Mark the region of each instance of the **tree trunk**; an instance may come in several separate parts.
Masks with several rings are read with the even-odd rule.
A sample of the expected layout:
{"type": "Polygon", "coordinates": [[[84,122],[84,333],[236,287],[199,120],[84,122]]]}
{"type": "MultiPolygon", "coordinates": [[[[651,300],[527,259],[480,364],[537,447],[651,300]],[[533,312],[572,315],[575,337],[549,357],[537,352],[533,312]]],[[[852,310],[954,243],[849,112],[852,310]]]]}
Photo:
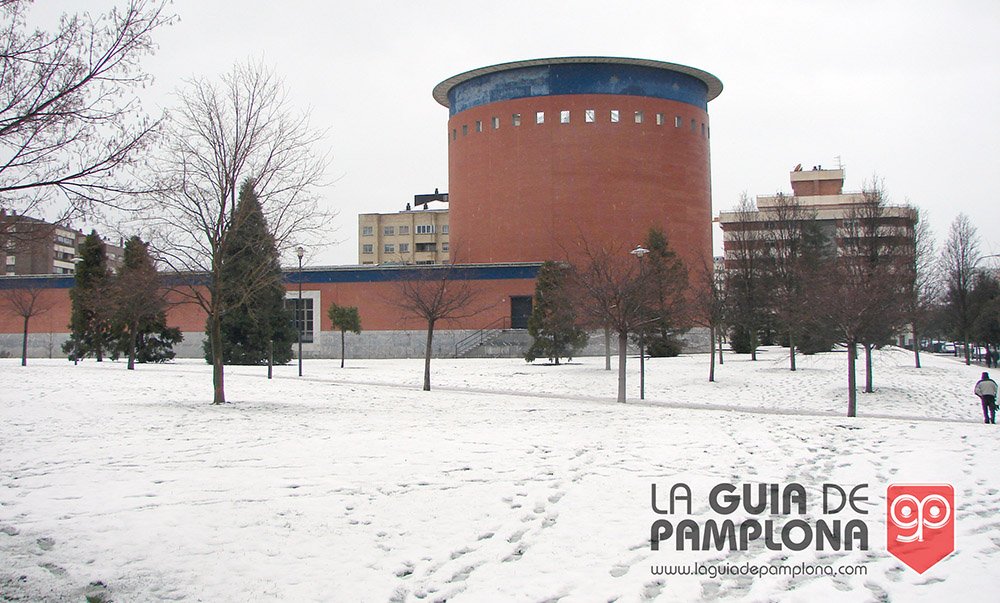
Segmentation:
{"type": "Polygon", "coordinates": [[[914,323],[913,328],[914,352],[914,356],[915,368],[921,368],[920,357],[920,348],[918,332],[916,325],[914,323]]]}
{"type": "Polygon", "coordinates": [[[715,379],[715,348],[716,340],[715,331],[714,327],[710,327],[710,364],[709,381],[714,383],[715,379]]]}
{"type": "Polygon", "coordinates": [[[29,324],[29,316],[23,316],[23,330],[22,347],[21,366],[26,366],[28,344],[29,324]]]}
{"type": "Polygon", "coordinates": [[[341,363],[340,365],[343,369],[345,365],[345,333],[344,329],[341,329],[341,363]]]}
{"type": "Polygon", "coordinates": [[[864,344],[865,354],[865,384],[864,393],[873,393],[873,376],[872,371],[873,367],[872,362],[872,350],[874,346],[870,344],[864,344]]]}
{"type": "Polygon", "coordinates": [[[430,378],[430,369],[432,350],[432,344],[434,325],[434,321],[428,321],[428,327],[425,354],[423,389],[425,391],[431,391],[430,378]]]}
{"type": "Polygon", "coordinates": [[[273,378],[273,339],[269,339],[268,346],[268,378],[269,380],[273,378]]]}
{"type": "Polygon", "coordinates": [[[621,403],[626,402],[626,370],[627,348],[627,332],[620,332],[618,339],[619,352],[618,373],[618,388],[617,401],[621,403]]]}
{"type": "Polygon", "coordinates": [[[604,327],[605,341],[605,370],[610,371],[611,369],[611,336],[609,327],[604,327]]]}
{"type": "Polygon", "coordinates": [[[214,393],[213,404],[223,404],[226,402],[224,388],[224,373],[223,354],[221,336],[221,321],[219,315],[215,315],[211,317],[211,332],[210,332],[213,366],[213,379],[214,393]]]}
{"type": "Polygon", "coordinates": [[[136,342],[137,338],[138,322],[136,319],[129,327],[130,331],[129,336],[129,340],[128,361],[127,370],[135,370],[135,364],[136,342]]]}
{"type": "Polygon", "coordinates": [[[724,365],[723,346],[723,335],[720,329],[718,336],[718,361],[719,365],[724,365]]]}
{"type": "Polygon", "coordinates": [[[965,363],[967,366],[971,364],[970,345],[969,339],[967,334],[964,339],[964,346],[965,354],[964,352],[965,359],[965,363]]]}
{"type": "Polygon", "coordinates": [[[848,352],[848,404],[847,417],[856,417],[856,405],[857,401],[856,394],[856,375],[855,371],[856,355],[856,348],[854,343],[850,342],[847,346],[848,352]]]}
{"type": "Polygon", "coordinates": [[[789,349],[790,371],[796,371],[796,362],[795,343],[793,331],[789,330],[789,349]]]}
{"type": "Polygon", "coordinates": [[[751,360],[756,362],[757,358],[757,351],[758,343],[756,331],[752,331],[750,336],[751,354],[751,360]]]}

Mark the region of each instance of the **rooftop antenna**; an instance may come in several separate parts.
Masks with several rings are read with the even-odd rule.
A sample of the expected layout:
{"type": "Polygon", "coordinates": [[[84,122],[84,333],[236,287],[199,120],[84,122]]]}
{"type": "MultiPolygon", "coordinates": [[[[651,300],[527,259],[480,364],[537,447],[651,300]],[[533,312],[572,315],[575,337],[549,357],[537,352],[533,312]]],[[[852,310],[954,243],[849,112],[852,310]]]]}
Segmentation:
{"type": "Polygon", "coordinates": [[[836,160],[838,165],[838,169],[843,170],[845,166],[842,162],[842,159],[840,155],[836,155],[838,156],[835,156],[835,160],[836,160]]]}

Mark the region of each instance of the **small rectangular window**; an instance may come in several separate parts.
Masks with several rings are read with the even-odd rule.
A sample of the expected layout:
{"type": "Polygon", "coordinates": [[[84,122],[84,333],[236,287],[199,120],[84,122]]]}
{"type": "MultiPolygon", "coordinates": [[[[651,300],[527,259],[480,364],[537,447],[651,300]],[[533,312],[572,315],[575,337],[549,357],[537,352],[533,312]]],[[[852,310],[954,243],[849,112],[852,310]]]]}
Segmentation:
{"type": "Polygon", "coordinates": [[[395,227],[393,226],[386,226],[384,227],[383,228],[383,236],[394,236],[395,234],[395,227]]]}
{"type": "Polygon", "coordinates": [[[516,114],[512,114],[512,125],[515,126],[520,126],[521,124],[521,114],[519,113],[514,113],[516,114]]]}
{"type": "Polygon", "coordinates": [[[468,126],[467,124],[463,124],[462,127],[462,132],[463,136],[467,135],[468,130],[468,126]]]}
{"type": "Polygon", "coordinates": [[[452,140],[456,140],[457,138],[457,129],[452,129],[452,140]]]}
{"type": "Polygon", "coordinates": [[[536,114],[536,124],[543,124],[545,119],[544,111],[537,111],[536,114]]]}
{"type": "Polygon", "coordinates": [[[492,125],[493,129],[499,129],[500,125],[500,118],[495,116],[493,117],[492,118],[492,125]]]}
{"type": "Polygon", "coordinates": [[[595,109],[585,109],[585,123],[593,123],[595,120],[595,109]]]}
{"type": "Polygon", "coordinates": [[[611,110],[610,113],[610,121],[613,123],[618,123],[619,121],[619,110],[611,110]]]}
{"type": "Polygon", "coordinates": [[[682,120],[681,116],[675,116],[675,128],[680,128],[682,124],[682,120]]]}
{"type": "Polygon", "coordinates": [[[434,234],[435,230],[433,224],[425,224],[423,225],[417,225],[415,229],[416,234],[434,234]]]}
{"type": "Polygon", "coordinates": [[[402,225],[398,227],[399,235],[409,235],[409,226],[407,225],[402,225]]]}
{"type": "Polygon", "coordinates": [[[704,137],[706,134],[706,127],[704,122],[702,122],[701,125],[701,135],[704,137]]]}
{"type": "Polygon", "coordinates": [[[399,246],[399,252],[402,254],[409,253],[409,243],[400,243],[399,246]]]}
{"type": "Polygon", "coordinates": [[[476,132],[482,132],[483,130],[483,125],[481,120],[476,120],[475,124],[476,132]]]}
{"type": "Polygon", "coordinates": [[[442,242],[441,251],[444,252],[448,252],[449,250],[449,242],[445,241],[446,242],[442,242]]]}
{"type": "Polygon", "coordinates": [[[362,235],[365,236],[373,236],[373,227],[371,226],[363,226],[362,229],[362,235]]]}
{"type": "Polygon", "coordinates": [[[373,252],[373,245],[371,244],[366,244],[362,245],[362,253],[365,254],[372,254],[373,252]]]}
{"type": "Polygon", "coordinates": [[[393,244],[384,244],[383,249],[383,253],[390,254],[396,253],[395,252],[395,245],[393,244]]]}
{"type": "Polygon", "coordinates": [[[449,226],[448,224],[444,224],[441,228],[441,233],[444,234],[448,234],[449,232],[449,226]]]}
{"type": "Polygon", "coordinates": [[[570,123],[570,111],[566,110],[562,110],[561,112],[560,110],[560,123],[561,123],[565,124],[570,123]]]}
{"type": "Polygon", "coordinates": [[[639,124],[643,123],[644,117],[644,112],[642,111],[635,111],[634,114],[634,123],[639,124]]]}
{"type": "Polygon", "coordinates": [[[691,119],[690,124],[690,126],[691,132],[695,132],[697,123],[695,119],[691,119]]]}
{"type": "Polygon", "coordinates": [[[661,127],[664,123],[664,114],[662,113],[657,113],[656,116],[656,125],[661,127]]]}

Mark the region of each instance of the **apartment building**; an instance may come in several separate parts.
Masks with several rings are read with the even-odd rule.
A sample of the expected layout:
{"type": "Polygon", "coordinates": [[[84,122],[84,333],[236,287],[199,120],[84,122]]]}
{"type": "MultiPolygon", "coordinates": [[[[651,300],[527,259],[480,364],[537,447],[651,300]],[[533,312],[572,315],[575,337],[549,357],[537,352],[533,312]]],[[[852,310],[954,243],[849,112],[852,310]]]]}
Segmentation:
{"type": "MultiPolygon", "coordinates": [[[[75,260],[86,236],[82,231],[11,212],[0,210],[0,263],[3,267],[3,274],[7,276],[53,274],[73,274],[75,270],[75,260]]],[[[109,268],[115,268],[121,263],[123,256],[123,247],[105,242],[109,268]]]]}
{"type": "Polygon", "coordinates": [[[408,203],[405,210],[395,213],[371,213],[359,215],[358,248],[358,263],[362,265],[404,265],[441,264],[448,263],[450,257],[449,242],[449,211],[445,208],[430,209],[425,203],[422,209],[413,209],[408,203]]]}

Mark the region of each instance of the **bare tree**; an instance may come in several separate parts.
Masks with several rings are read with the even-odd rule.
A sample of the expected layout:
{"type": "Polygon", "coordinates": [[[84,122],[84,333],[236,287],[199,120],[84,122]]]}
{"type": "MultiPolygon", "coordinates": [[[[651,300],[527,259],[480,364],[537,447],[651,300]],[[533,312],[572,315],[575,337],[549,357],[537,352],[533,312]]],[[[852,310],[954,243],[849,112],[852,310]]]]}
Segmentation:
{"type": "Polygon", "coordinates": [[[626,365],[628,337],[649,323],[651,319],[651,309],[655,303],[655,289],[640,277],[641,265],[624,248],[613,252],[603,249],[592,249],[584,242],[583,249],[586,264],[574,271],[574,282],[579,291],[576,295],[582,305],[581,315],[586,316],[591,324],[605,325],[618,336],[618,383],[617,402],[626,402],[626,365]]]}
{"type": "Polygon", "coordinates": [[[743,192],[734,211],[736,221],[725,234],[726,244],[726,287],[728,294],[730,321],[733,327],[745,330],[749,337],[752,360],[756,360],[759,330],[763,324],[768,305],[768,289],[765,282],[765,269],[767,249],[767,237],[762,227],[763,219],[748,195],[743,192]]]}
{"type": "Polygon", "coordinates": [[[152,33],[173,19],[165,13],[166,0],[128,0],[125,5],[95,19],[87,13],[64,15],[52,31],[30,30],[26,17],[31,0],[6,0],[0,4],[0,198],[0,208],[30,213],[54,197],[63,197],[70,204],[62,213],[63,218],[98,204],[119,206],[123,195],[141,189],[125,173],[145,147],[159,122],[147,120],[133,91],[147,83],[150,77],[139,69],[139,59],[153,51],[152,33]]]}
{"type": "Polygon", "coordinates": [[[165,126],[165,149],[158,162],[159,178],[155,186],[160,192],[155,213],[148,217],[159,258],[172,269],[189,275],[186,284],[173,287],[183,299],[201,306],[208,318],[213,365],[214,404],[225,403],[221,326],[221,317],[279,278],[268,265],[246,275],[238,287],[225,283],[223,260],[240,213],[235,211],[240,183],[247,180],[252,182],[279,253],[316,234],[330,221],[331,213],[320,211],[314,191],[321,185],[327,158],[314,152],[323,134],[310,128],[308,114],[294,111],[281,79],[261,64],[239,64],[217,82],[203,78],[192,78],[178,94],[179,103],[165,126]],[[243,297],[232,294],[241,290],[243,297]]]}
{"type": "Polygon", "coordinates": [[[813,288],[812,307],[836,328],[839,340],[848,351],[848,417],[855,417],[857,408],[856,371],[857,346],[862,345],[866,352],[866,391],[872,391],[871,349],[885,341],[904,323],[905,284],[907,259],[905,245],[906,233],[899,232],[898,221],[887,215],[884,193],[877,180],[866,188],[862,202],[850,211],[841,228],[839,256],[829,270],[829,277],[813,288]]]}
{"type": "Polygon", "coordinates": [[[722,359],[721,344],[721,333],[725,330],[726,310],[727,306],[724,270],[714,270],[714,266],[704,261],[695,281],[705,295],[696,311],[692,313],[692,319],[694,323],[709,329],[710,345],[710,359],[709,382],[715,382],[716,348],[718,342],[720,364],[722,359]]]}
{"type": "Polygon", "coordinates": [[[433,339],[435,328],[441,323],[472,317],[484,309],[471,307],[476,299],[476,293],[466,280],[459,279],[461,267],[452,264],[444,266],[437,266],[412,269],[398,283],[396,295],[386,301],[398,308],[407,316],[425,321],[427,328],[424,363],[423,391],[431,391],[430,368],[433,351],[433,339]]]}
{"type": "Polygon", "coordinates": [[[54,305],[53,301],[44,299],[43,294],[45,289],[33,284],[26,284],[17,288],[5,289],[3,293],[9,313],[21,317],[23,327],[21,365],[26,367],[27,361],[29,322],[31,318],[48,312],[54,305]]]}
{"type": "Polygon", "coordinates": [[[925,214],[921,218],[918,212],[918,220],[914,228],[912,237],[908,240],[906,254],[912,261],[907,265],[905,311],[912,329],[914,361],[916,368],[921,368],[920,355],[920,343],[941,295],[941,290],[934,236],[925,214]]]}
{"type": "Polygon", "coordinates": [[[799,334],[806,323],[808,307],[805,288],[805,263],[803,259],[804,233],[807,222],[815,219],[816,214],[801,205],[796,197],[778,193],[774,206],[768,210],[765,230],[768,246],[768,252],[765,263],[770,291],[771,311],[788,338],[789,350],[789,367],[791,371],[796,371],[796,348],[799,334]]]}
{"type": "Polygon", "coordinates": [[[959,214],[952,223],[941,257],[941,267],[946,287],[947,309],[950,321],[956,334],[963,341],[965,350],[965,362],[968,366],[971,362],[970,345],[972,324],[975,318],[972,305],[971,295],[975,282],[976,266],[980,260],[979,241],[976,229],[965,214],[959,214]]]}

